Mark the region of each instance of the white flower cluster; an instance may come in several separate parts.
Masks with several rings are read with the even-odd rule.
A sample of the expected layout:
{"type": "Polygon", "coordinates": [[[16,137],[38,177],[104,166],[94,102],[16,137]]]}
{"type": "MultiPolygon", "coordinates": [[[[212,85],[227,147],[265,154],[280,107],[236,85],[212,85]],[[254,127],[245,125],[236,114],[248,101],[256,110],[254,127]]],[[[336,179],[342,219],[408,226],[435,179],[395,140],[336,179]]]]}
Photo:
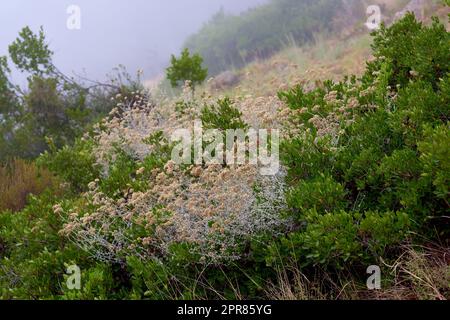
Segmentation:
{"type": "MultiPolygon", "coordinates": [[[[99,190],[97,180],[89,185],[90,191],[83,197],[88,201],[73,209],[62,232],[98,260],[120,262],[130,254],[144,259],[161,257],[168,254],[172,243],[190,243],[194,253],[198,253],[204,263],[234,260],[243,257],[238,247],[262,232],[280,232],[286,229],[289,223],[281,218],[280,214],[285,208],[285,173],[282,169],[276,176],[263,177],[256,166],[248,164],[233,166],[212,165],[181,168],[170,160],[162,170],[155,169],[149,174],[143,166],[135,174],[151,176],[146,191],[136,192],[129,190],[126,195],[118,199],[110,198],[99,190]],[[132,232],[137,229],[142,230],[137,234],[132,232]]],[[[191,128],[202,107],[206,104],[213,103],[212,96],[204,95],[197,101],[186,90],[182,98],[185,105],[189,106],[190,110],[181,114],[176,111],[177,101],[162,99],[156,104],[147,103],[144,93],[134,93],[132,99],[117,97],[119,101],[118,108],[112,111],[109,119],[103,121],[96,129],[95,141],[97,162],[102,166],[104,175],[108,177],[108,169],[115,160],[115,148],[119,148],[135,158],[138,163],[154,150],[144,140],[157,131],[162,131],[167,138],[178,128],[191,128]]],[[[277,117],[277,113],[282,104],[274,97],[253,98],[249,97],[236,104],[243,114],[243,118],[256,128],[281,126],[277,117]]]]}
{"type": "MultiPolygon", "coordinates": [[[[192,243],[193,253],[198,253],[202,257],[200,262],[219,262],[242,258],[238,246],[263,232],[277,233],[286,230],[289,224],[287,220],[280,219],[280,212],[285,209],[285,195],[284,172],[269,177],[259,176],[254,167],[246,166],[225,169],[220,166],[192,167],[190,171],[182,171],[169,161],[162,172],[155,170],[149,190],[145,192],[135,192],[131,189],[126,197],[115,200],[108,197],[100,191],[95,183],[90,186],[91,190],[85,194],[88,204],[96,208],[93,212],[83,213],[83,207],[77,208],[69,215],[69,219],[62,232],[84,250],[100,261],[121,262],[130,254],[145,259],[168,255],[171,243],[192,243]],[[131,230],[138,228],[145,230],[145,236],[133,237],[131,230]]],[[[55,213],[61,214],[61,206],[55,206],[55,213]]]]}

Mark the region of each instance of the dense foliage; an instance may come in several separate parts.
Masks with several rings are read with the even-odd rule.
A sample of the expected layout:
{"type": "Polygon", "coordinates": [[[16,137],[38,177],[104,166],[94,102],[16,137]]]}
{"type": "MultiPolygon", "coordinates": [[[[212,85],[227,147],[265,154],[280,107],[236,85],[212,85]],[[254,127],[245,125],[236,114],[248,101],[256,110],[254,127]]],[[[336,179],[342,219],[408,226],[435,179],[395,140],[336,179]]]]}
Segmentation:
{"type": "MultiPolygon", "coordinates": [[[[208,128],[246,128],[249,120],[227,98],[214,102],[181,102],[184,112],[163,117],[165,110],[148,104],[147,96],[140,92],[131,92],[130,97],[116,96],[117,108],[111,111],[110,116],[73,144],[60,149],[52,147],[37,160],[66,182],[60,186],[64,192],[49,190],[38,196],[30,196],[26,207],[20,212],[7,211],[0,214],[0,297],[8,299],[114,299],[267,298],[267,287],[276,281],[282,267],[288,279],[294,279],[294,267],[309,277],[326,274],[333,284],[341,274],[351,274],[354,281],[364,283],[368,265],[394,262],[403,254],[402,244],[436,240],[448,247],[449,232],[448,217],[449,208],[450,136],[449,124],[450,84],[449,34],[439,20],[427,27],[409,15],[389,28],[383,27],[373,35],[374,60],[367,63],[367,70],[361,78],[350,77],[341,82],[325,81],[309,92],[300,85],[278,94],[284,105],[278,117],[286,115],[281,152],[283,167],[277,176],[263,178],[252,167],[228,168],[221,166],[178,166],[169,159],[174,147],[165,135],[198,116],[208,128]],[[70,290],[66,285],[66,267],[77,264],[82,271],[81,290],[70,290]]],[[[39,80],[35,85],[55,89],[52,80],[39,80]]],[[[449,289],[444,286],[438,294],[448,297],[449,289]]],[[[389,286],[391,278],[386,275],[383,286],[389,286]]],[[[335,298],[339,295],[330,290],[328,297],[335,298]]],[[[313,2],[323,6],[325,2],[313,2]]]]}
{"type": "Polygon", "coordinates": [[[417,233],[428,239],[441,238],[448,239],[449,229],[447,215],[449,208],[449,132],[448,122],[450,114],[449,75],[449,34],[436,19],[429,28],[416,21],[413,15],[408,16],[390,28],[383,27],[375,35],[373,47],[375,60],[367,64],[367,71],[360,82],[353,78],[340,83],[325,82],[322,86],[308,93],[300,87],[279,94],[295,112],[293,121],[304,128],[300,136],[294,135],[284,143],[284,160],[289,169],[288,179],[293,187],[287,199],[295,218],[304,227],[281,240],[277,249],[287,251],[290,243],[292,257],[300,257],[301,264],[323,264],[339,267],[384,255],[394,246],[410,238],[410,234],[417,233]]]}
{"type": "Polygon", "coordinates": [[[232,102],[230,98],[226,98],[218,100],[217,105],[206,105],[202,110],[200,120],[201,118],[204,128],[209,129],[219,129],[223,130],[234,129],[241,129],[247,126],[241,118],[242,114],[239,110],[232,106],[232,102]]]}

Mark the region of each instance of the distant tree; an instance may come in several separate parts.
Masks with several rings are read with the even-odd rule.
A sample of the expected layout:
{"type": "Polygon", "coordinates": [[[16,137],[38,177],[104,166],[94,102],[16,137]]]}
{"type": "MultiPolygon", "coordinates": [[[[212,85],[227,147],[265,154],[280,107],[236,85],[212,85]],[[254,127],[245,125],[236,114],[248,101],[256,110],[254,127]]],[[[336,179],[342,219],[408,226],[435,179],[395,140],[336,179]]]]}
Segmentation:
{"type": "Polygon", "coordinates": [[[171,66],[167,70],[167,77],[171,84],[174,88],[179,86],[181,82],[190,81],[193,90],[195,90],[195,86],[204,82],[208,74],[208,69],[202,67],[203,59],[199,54],[194,54],[191,56],[189,51],[186,47],[183,51],[180,58],[178,58],[172,55],[171,60],[171,66]]]}
{"type": "Polygon", "coordinates": [[[29,111],[33,114],[35,119],[41,126],[50,128],[59,127],[64,119],[64,108],[63,101],[60,96],[60,92],[58,92],[57,84],[57,80],[52,78],[42,78],[35,75],[30,82],[29,88],[29,92],[25,97],[25,101],[29,111]]]}
{"type": "Polygon", "coordinates": [[[54,67],[52,61],[53,52],[49,48],[45,40],[45,36],[42,26],[37,35],[28,27],[24,27],[19,33],[19,37],[9,46],[9,52],[11,59],[20,71],[29,73],[40,76],[54,72],[54,67]]]}
{"type": "Polygon", "coordinates": [[[14,91],[14,87],[12,83],[11,83],[9,79],[10,71],[9,67],[7,63],[7,56],[1,56],[0,59],[0,114],[7,113],[13,111],[14,107],[17,102],[16,95],[14,91]]]}
{"type": "Polygon", "coordinates": [[[106,84],[77,76],[77,78],[63,74],[53,63],[53,54],[46,39],[42,26],[37,32],[33,32],[29,27],[24,27],[8,48],[8,56],[0,56],[0,162],[9,158],[19,157],[24,158],[34,158],[47,148],[46,137],[52,138],[57,147],[72,143],[75,138],[82,133],[84,128],[109,112],[116,103],[110,99],[123,91],[133,92],[136,86],[123,73],[117,74],[117,79],[110,79],[106,84]],[[28,88],[23,88],[11,81],[11,69],[8,62],[17,70],[26,75],[28,80],[28,88]]]}

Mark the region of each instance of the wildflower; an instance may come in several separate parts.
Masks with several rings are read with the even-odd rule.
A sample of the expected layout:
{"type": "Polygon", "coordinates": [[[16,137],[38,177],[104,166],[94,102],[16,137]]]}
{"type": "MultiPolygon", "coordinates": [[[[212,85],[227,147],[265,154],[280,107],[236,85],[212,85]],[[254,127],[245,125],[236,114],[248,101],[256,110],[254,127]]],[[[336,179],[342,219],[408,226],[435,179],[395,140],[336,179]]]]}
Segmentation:
{"type": "Polygon", "coordinates": [[[412,70],[408,73],[410,73],[410,75],[414,77],[418,77],[419,75],[419,73],[417,71],[413,70],[412,70]]]}
{"type": "Polygon", "coordinates": [[[165,165],[164,169],[166,172],[166,173],[170,175],[173,174],[174,171],[176,167],[176,163],[172,160],[171,160],[165,165]]]}
{"type": "Polygon", "coordinates": [[[158,168],[156,168],[152,170],[151,173],[152,178],[156,178],[159,173],[160,173],[158,168]]]}
{"type": "Polygon", "coordinates": [[[88,186],[89,190],[95,190],[97,186],[97,183],[93,181],[89,183],[88,186]]]}
{"type": "Polygon", "coordinates": [[[359,103],[359,101],[354,97],[353,97],[348,101],[347,106],[349,109],[353,109],[357,107],[358,107],[359,103]]]}
{"type": "Polygon", "coordinates": [[[195,177],[200,177],[200,176],[202,173],[202,168],[199,166],[194,167],[191,171],[191,175],[195,177]]]}
{"type": "Polygon", "coordinates": [[[312,111],[317,113],[318,112],[320,111],[320,106],[319,105],[315,105],[312,109],[312,111]]]}
{"type": "Polygon", "coordinates": [[[53,206],[53,210],[55,214],[60,214],[64,212],[64,211],[60,204],[57,204],[53,206]]]}
{"type": "Polygon", "coordinates": [[[145,245],[150,245],[152,241],[152,238],[148,237],[142,239],[142,243],[145,245]]]}
{"type": "Polygon", "coordinates": [[[166,180],[166,176],[165,173],[162,172],[158,174],[156,178],[156,182],[158,183],[162,183],[166,180]]]}

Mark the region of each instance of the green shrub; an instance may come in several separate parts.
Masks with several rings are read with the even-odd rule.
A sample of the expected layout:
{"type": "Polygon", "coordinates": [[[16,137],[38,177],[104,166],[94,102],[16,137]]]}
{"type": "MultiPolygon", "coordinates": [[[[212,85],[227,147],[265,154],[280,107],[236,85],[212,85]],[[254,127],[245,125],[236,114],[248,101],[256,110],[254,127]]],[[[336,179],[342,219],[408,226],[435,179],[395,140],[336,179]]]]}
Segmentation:
{"type": "Polygon", "coordinates": [[[288,171],[288,180],[295,180],[295,181],[311,179],[317,176],[321,173],[328,174],[331,168],[332,153],[328,147],[326,139],[317,139],[317,141],[313,135],[307,135],[303,138],[297,137],[289,141],[283,141],[281,145],[281,152],[280,156],[288,171]]]}
{"type": "Polygon", "coordinates": [[[96,163],[95,157],[93,153],[94,142],[89,139],[78,139],[73,146],[66,146],[59,150],[57,150],[53,143],[50,140],[50,150],[41,155],[37,162],[47,168],[65,181],[70,183],[72,189],[77,192],[86,191],[89,183],[100,177],[100,171],[96,163]]]}
{"type": "Polygon", "coordinates": [[[349,269],[353,264],[363,265],[372,262],[380,256],[384,256],[390,249],[402,243],[408,236],[411,225],[411,221],[407,214],[400,212],[385,212],[381,213],[368,211],[363,214],[356,212],[337,211],[321,214],[313,209],[304,212],[303,219],[304,227],[300,230],[292,233],[276,242],[271,246],[266,254],[266,261],[270,264],[288,263],[293,262],[303,267],[308,267],[321,265],[328,268],[339,269],[349,269]]]}
{"type": "Polygon", "coordinates": [[[187,48],[183,50],[180,58],[176,58],[173,54],[171,60],[171,66],[166,70],[167,76],[171,83],[172,87],[178,87],[181,83],[183,86],[185,81],[189,81],[192,88],[194,91],[196,86],[204,82],[208,74],[208,69],[202,68],[203,58],[198,54],[194,54],[191,56],[187,48]]]}
{"type": "Polygon", "coordinates": [[[281,157],[288,170],[288,181],[291,186],[287,198],[290,209],[287,214],[296,220],[295,230],[269,249],[266,259],[271,262],[288,257],[306,265],[323,265],[335,268],[363,264],[381,256],[385,259],[394,258],[392,249],[405,241],[418,241],[448,234],[448,225],[443,218],[448,210],[450,149],[449,130],[449,49],[448,32],[436,19],[430,27],[416,21],[411,14],[389,28],[383,27],[376,33],[373,48],[376,59],[368,64],[367,71],[359,81],[353,77],[338,83],[327,81],[308,93],[299,86],[278,95],[294,111],[290,122],[302,128],[300,133],[283,142],[281,157]]]}
{"type": "Polygon", "coordinates": [[[206,106],[202,109],[200,118],[205,129],[218,129],[223,130],[234,129],[232,130],[241,129],[246,129],[247,127],[246,123],[241,119],[242,113],[231,104],[233,104],[230,98],[226,97],[226,98],[217,100],[217,105],[212,105],[206,106]]]}
{"type": "Polygon", "coordinates": [[[435,89],[440,80],[446,76],[449,71],[450,63],[448,57],[448,53],[450,49],[449,35],[444,26],[437,18],[434,18],[432,26],[428,27],[415,19],[414,14],[409,13],[401,20],[390,27],[381,26],[380,30],[376,32],[373,45],[374,55],[377,58],[375,62],[368,63],[368,71],[365,76],[373,79],[373,73],[381,70],[381,66],[385,61],[389,64],[391,71],[388,84],[394,88],[398,85],[402,88],[406,87],[410,81],[422,81],[428,83],[435,89]]]}
{"type": "Polygon", "coordinates": [[[332,177],[323,175],[321,175],[310,181],[301,181],[288,195],[288,205],[292,208],[301,212],[307,211],[310,209],[315,209],[319,212],[330,212],[346,208],[345,193],[343,186],[335,181],[332,177]]]}
{"type": "Polygon", "coordinates": [[[61,294],[63,276],[66,270],[64,263],[77,258],[79,264],[83,265],[85,258],[82,252],[80,252],[65,239],[58,234],[64,222],[63,217],[54,212],[53,207],[56,197],[49,192],[45,192],[39,196],[30,197],[30,202],[24,210],[16,213],[6,212],[0,213],[0,241],[3,247],[0,256],[0,297],[4,299],[52,299],[61,294]]]}
{"type": "Polygon", "coordinates": [[[431,180],[434,187],[434,193],[439,199],[443,199],[448,207],[450,194],[449,188],[450,184],[450,147],[450,129],[447,123],[433,128],[429,126],[425,128],[424,135],[426,138],[418,143],[418,148],[420,152],[420,163],[423,165],[422,178],[426,180],[431,180]]]}
{"type": "Polygon", "coordinates": [[[359,235],[361,239],[360,241],[366,245],[368,251],[376,256],[379,255],[383,256],[387,249],[396,245],[401,244],[404,240],[408,238],[408,231],[411,230],[411,221],[409,215],[403,212],[366,212],[364,217],[361,221],[359,227],[359,235]]]}
{"type": "MultiPolygon", "coordinates": [[[[66,283],[67,282],[69,275],[64,275],[64,280],[62,286],[62,294],[60,298],[64,300],[98,300],[121,299],[127,298],[127,292],[126,287],[119,288],[122,283],[120,283],[119,279],[115,279],[111,266],[102,264],[97,264],[86,270],[81,269],[80,289],[68,289],[66,283]]],[[[71,265],[71,263],[66,263],[65,266],[71,265]]]]}
{"type": "Polygon", "coordinates": [[[110,197],[120,196],[125,189],[132,188],[135,181],[136,173],[138,168],[138,164],[135,159],[121,149],[117,149],[114,153],[114,161],[112,161],[108,169],[108,175],[102,178],[99,183],[100,187],[100,190],[110,197]]]}
{"type": "MultiPolygon", "coordinates": [[[[356,260],[360,260],[363,256],[362,244],[358,240],[358,228],[355,219],[360,218],[348,212],[335,212],[322,215],[313,209],[304,213],[304,220],[307,225],[305,229],[301,231],[292,233],[288,236],[280,241],[278,251],[283,252],[282,258],[299,262],[301,266],[315,265],[319,264],[339,268],[343,268],[348,266],[356,260]]],[[[277,257],[272,257],[273,261],[277,261],[277,257]]]]}

